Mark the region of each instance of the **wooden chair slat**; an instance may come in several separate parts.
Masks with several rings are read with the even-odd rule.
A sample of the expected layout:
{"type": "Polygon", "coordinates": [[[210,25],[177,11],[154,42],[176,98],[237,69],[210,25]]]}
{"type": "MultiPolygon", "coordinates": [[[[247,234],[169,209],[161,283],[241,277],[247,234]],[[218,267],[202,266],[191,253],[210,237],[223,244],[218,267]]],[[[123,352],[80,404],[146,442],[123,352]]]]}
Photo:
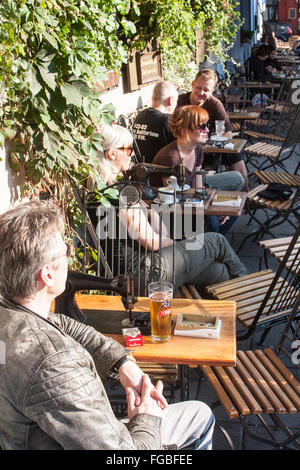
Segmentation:
{"type": "Polygon", "coordinates": [[[300,410],[300,396],[296,393],[283,376],[269,359],[266,355],[264,351],[260,350],[256,350],[255,354],[270,373],[279,386],[281,390],[283,395],[281,399],[284,403],[290,413],[295,413],[300,410]]]}
{"type": "Polygon", "coordinates": [[[277,182],[293,187],[298,187],[300,184],[300,178],[299,176],[283,172],[282,173],[273,171],[274,172],[261,170],[259,171],[257,170],[253,172],[255,175],[261,182],[269,184],[273,182],[277,182]]]}
{"type": "Polygon", "coordinates": [[[253,396],[238,373],[237,374],[236,368],[232,367],[227,367],[226,370],[229,376],[241,394],[244,398],[247,404],[250,408],[253,413],[257,414],[261,414],[263,410],[257,401],[253,396]]]}
{"type": "Polygon", "coordinates": [[[275,134],[265,134],[261,132],[252,131],[248,130],[245,130],[244,133],[245,135],[256,138],[261,138],[278,141],[279,142],[283,142],[284,140],[284,138],[275,134]]]}
{"type": "Polygon", "coordinates": [[[227,373],[227,367],[226,370],[222,367],[217,366],[213,368],[215,372],[221,383],[226,391],[230,393],[230,397],[231,397],[236,407],[239,411],[241,415],[245,415],[250,414],[250,410],[243,398],[231,380],[227,373]]]}
{"type": "MultiPolygon", "coordinates": [[[[285,408],[274,393],[267,382],[260,373],[255,367],[249,359],[244,351],[238,351],[238,356],[241,361],[253,378],[265,397],[267,398],[277,412],[282,414],[286,412],[285,408]]],[[[269,411],[264,410],[267,412],[269,411]]]]}
{"type": "Polygon", "coordinates": [[[267,348],[263,351],[266,355],[272,362],[276,368],[283,376],[288,382],[300,397],[300,384],[289,370],[280,360],[273,350],[269,348],[267,348]]]}
{"type": "Polygon", "coordinates": [[[249,372],[242,362],[239,357],[239,350],[238,355],[236,368],[238,372],[254,395],[255,398],[258,402],[262,408],[261,412],[270,413],[274,413],[274,408],[270,402],[256,382],[255,378],[249,372]]]}
{"type": "Polygon", "coordinates": [[[217,284],[214,284],[210,286],[206,287],[206,291],[214,295],[219,295],[223,292],[225,292],[229,289],[233,290],[237,287],[239,287],[242,283],[249,286],[254,283],[255,284],[258,282],[262,282],[265,280],[273,279],[274,275],[273,271],[268,269],[269,270],[264,270],[234,279],[217,284]]]}
{"type": "Polygon", "coordinates": [[[228,396],[226,392],[220,383],[217,377],[211,367],[207,366],[202,366],[202,369],[206,377],[213,387],[219,399],[231,420],[232,419],[237,418],[239,414],[233,403],[228,396]]]}
{"type": "Polygon", "coordinates": [[[256,369],[260,375],[264,378],[266,382],[276,397],[276,401],[278,400],[279,407],[277,411],[282,414],[287,411],[290,413],[296,413],[297,411],[296,407],[293,404],[282,389],[268,369],[266,363],[265,365],[253,351],[246,351],[246,356],[250,359],[252,364],[256,367],[256,369]]]}

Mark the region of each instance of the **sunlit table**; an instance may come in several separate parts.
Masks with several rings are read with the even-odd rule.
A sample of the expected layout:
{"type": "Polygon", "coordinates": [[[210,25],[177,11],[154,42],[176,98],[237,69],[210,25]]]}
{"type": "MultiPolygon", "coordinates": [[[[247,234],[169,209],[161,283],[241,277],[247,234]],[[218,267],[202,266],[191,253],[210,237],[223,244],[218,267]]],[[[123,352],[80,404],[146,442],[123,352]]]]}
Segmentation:
{"type": "MultiPolygon", "coordinates": [[[[133,353],[136,360],[143,361],[195,365],[195,366],[204,364],[226,366],[235,365],[236,357],[236,302],[229,301],[173,299],[173,330],[176,318],[179,313],[199,313],[219,316],[222,322],[219,339],[195,338],[171,335],[170,341],[162,344],[153,343],[150,336],[144,336],[144,342],[143,346],[136,347],[133,353]]],[[[88,323],[98,326],[101,332],[124,344],[121,329],[119,334],[107,333],[101,330],[101,316],[109,316],[110,320],[116,316],[120,316],[119,312],[123,311],[125,316],[123,305],[120,296],[102,295],[79,295],[74,296],[78,306],[88,317],[88,323]]],[[[135,305],[134,312],[149,312],[149,299],[140,297],[135,305]]]]}

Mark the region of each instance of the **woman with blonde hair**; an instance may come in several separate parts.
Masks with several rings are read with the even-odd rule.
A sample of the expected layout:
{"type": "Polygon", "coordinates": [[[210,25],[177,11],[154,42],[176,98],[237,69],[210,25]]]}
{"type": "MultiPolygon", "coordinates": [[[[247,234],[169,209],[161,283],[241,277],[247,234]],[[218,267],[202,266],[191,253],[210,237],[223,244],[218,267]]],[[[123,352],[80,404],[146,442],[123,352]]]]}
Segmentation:
{"type": "MultiPolygon", "coordinates": [[[[188,282],[193,283],[200,287],[227,280],[247,274],[247,271],[225,238],[217,233],[202,233],[188,240],[174,242],[171,238],[163,225],[156,223],[154,211],[148,211],[144,202],[140,202],[127,208],[117,207],[118,218],[126,229],[130,241],[122,239],[119,251],[114,246],[112,255],[119,258],[117,262],[122,264],[121,272],[133,271],[136,276],[135,283],[146,287],[150,281],[159,279],[171,282],[174,280],[176,287],[188,282]],[[173,266],[173,254],[177,262],[173,266]]],[[[131,164],[132,146],[133,139],[129,131],[114,124],[112,128],[102,129],[103,141],[103,151],[99,155],[99,166],[104,184],[116,180],[118,175],[129,169],[131,164]]],[[[139,295],[143,295],[147,292],[143,292],[139,295]]]]}

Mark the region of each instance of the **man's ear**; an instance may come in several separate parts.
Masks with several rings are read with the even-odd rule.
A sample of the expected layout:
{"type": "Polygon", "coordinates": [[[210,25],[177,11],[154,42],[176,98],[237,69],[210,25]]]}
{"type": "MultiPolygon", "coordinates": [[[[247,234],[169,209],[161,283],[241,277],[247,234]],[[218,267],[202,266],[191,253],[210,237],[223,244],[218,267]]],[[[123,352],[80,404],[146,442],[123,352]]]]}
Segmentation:
{"type": "Polygon", "coordinates": [[[42,286],[47,286],[51,287],[53,285],[54,281],[53,270],[48,263],[41,268],[41,269],[39,273],[39,281],[44,285],[42,286]]]}
{"type": "Polygon", "coordinates": [[[109,160],[115,160],[116,156],[115,158],[115,149],[111,148],[109,148],[106,152],[106,158],[109,160]]]}

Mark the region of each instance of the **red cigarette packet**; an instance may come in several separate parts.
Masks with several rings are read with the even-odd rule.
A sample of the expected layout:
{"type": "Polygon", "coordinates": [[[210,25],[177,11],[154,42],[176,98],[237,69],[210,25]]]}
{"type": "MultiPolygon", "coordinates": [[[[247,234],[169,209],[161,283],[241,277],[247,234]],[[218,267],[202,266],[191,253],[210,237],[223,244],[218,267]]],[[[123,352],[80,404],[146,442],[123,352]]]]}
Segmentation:
{"type": "Polygon", "coordinates": [[[140,330],[137,328],[124,328],[123,330],[122,328],[123,339],[124,337],[126,347],[131,347],[142,346],[143,344],[143,337],[141,334],[140,330]]]}

